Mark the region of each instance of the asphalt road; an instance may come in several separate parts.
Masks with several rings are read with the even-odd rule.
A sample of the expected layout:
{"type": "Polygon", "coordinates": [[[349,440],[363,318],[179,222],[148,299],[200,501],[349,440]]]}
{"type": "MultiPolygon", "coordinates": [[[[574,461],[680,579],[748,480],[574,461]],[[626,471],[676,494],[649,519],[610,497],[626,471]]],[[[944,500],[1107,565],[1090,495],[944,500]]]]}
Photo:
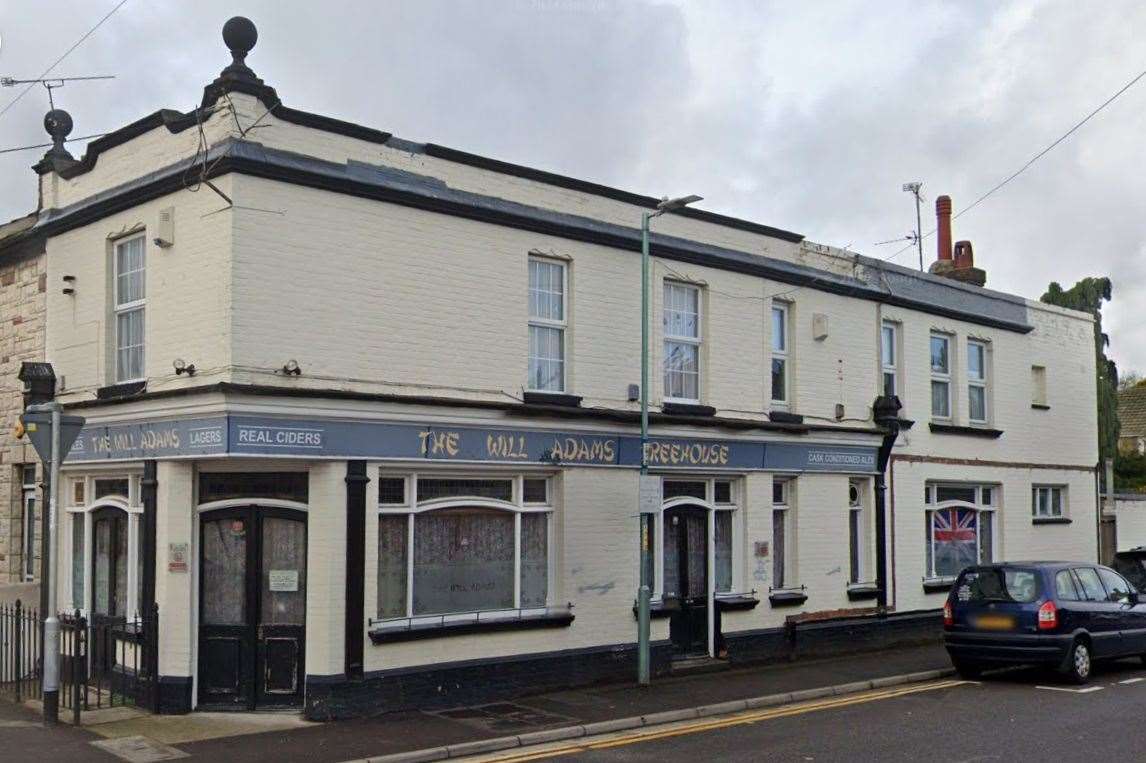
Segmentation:
{"type": "Polygon", "coordinates": [[[1138,661],[1118,663],[1102,668],[1081,692],[1043,671],[1023,670],[989,676],[980,682],[944,681],[810,703],[801,708],[777,708],[577,741],[579,749],[570,751],[570,744],[483,757],[483,761],[523,762],[527,760],[574,761],[581,763],[640,761],[707,763],[714,761],[952,761],[972,762],[1032,760],[1073,761],[1146,761],[1146,672],[1138,661]]]}

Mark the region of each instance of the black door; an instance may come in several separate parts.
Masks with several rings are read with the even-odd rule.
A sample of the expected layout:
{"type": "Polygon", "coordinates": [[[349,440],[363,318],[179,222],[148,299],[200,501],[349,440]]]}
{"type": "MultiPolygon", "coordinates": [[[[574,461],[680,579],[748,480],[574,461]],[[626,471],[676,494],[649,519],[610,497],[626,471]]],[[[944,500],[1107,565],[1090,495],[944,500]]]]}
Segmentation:
{"type": "Polygon", "coordinates": [[[96,676],[109,674],[115,663],[116,652],[114,634],[126,622],[128,585],[128,514],[120,508],[102,507],[92,513],[93,541],[92,565],[91,666],[92,671],[96,676]]]}
{"type": "Polygon", "coordinates": [[[301,704],[304,670],[306,570],[306,529],[304,513],[289,510],[248,507],[207,512],[201,519],[200,567],[199,703],[245,707],[301,704]]]}
{"type": "Polygon", "coordinates": [[[664,596],[666,600],[675,599],[679,605],[670,616],[670,637],[676,654],[684,656],[708,655],[707,509],[687,506],[666,510],[664,517],[664,596]]]}

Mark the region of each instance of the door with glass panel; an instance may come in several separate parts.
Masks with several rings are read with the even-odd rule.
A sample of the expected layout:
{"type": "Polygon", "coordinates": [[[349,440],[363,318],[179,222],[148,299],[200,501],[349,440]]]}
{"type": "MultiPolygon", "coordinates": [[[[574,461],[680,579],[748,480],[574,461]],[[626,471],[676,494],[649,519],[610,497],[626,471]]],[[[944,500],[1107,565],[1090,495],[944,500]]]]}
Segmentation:
{"type": "Polygon", "coordinates": [[[294,705],[301,703],[304,671],[306,564],[306,514],[292,510],[245,507],[208,512],[201,517],[200,568],[199,703],[253,708],[257,706],[294,705]]]}
{"type": "Polygon", "coordinates": [[[683,506],[664,511],[664,579],[663,594],[665,601],[674,600],[678,603],[670,617],[670,638],[676,654],[683,656],[704,655],[708,654],[708,575],[707,510],[701,507],[683,506]]]}
{"type": "Polygon", "coordinates": [[[115,661],[114,626],[125,623],[127,616],[128,568],[128,514],[120,508],[104,507],[92,512],[92,586],[91,641],[92,669],[98,673],[110,670],[115,661]]]}

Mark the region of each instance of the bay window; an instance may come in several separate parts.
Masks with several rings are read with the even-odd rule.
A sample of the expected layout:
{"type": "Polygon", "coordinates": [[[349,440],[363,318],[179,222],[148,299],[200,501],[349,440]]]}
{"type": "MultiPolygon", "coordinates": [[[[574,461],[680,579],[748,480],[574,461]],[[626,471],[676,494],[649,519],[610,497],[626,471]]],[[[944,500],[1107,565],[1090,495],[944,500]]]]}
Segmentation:
{"type": "Polygon", "coordinates": [[[415,475],[383,476],[379,479],[377,598],[378,621],[480,617],[481,613],[545,610],[550,600],[550,527],[549,479],[533,477],[432,477],[415,475]]]}
{"type": "Polygon", "coordinates": [[[114,314],[115,336],[115,382],[122,382],[139,380],[145,377],[144,360],[145,313],[146,298],[145,287],[145,236],[138,235],[116,243],[114,247],[114,314]]]}
{"type": "Polygon", "coordinates": [[[997,489],[992,485],[928,484],[925,490],[925,577],[933,579],[953,579],[964,567],[992,562],[994,555],[994,532],[997,489]]]}
{"type": "Polygon", "coordinates": [[[563,392],[565,388],[565,343],[567,288],[566,268],[565,263],[531,256],[529,264],[529,364],[527,388],[534,391],[563,392]]]}
{"type": "Polygon", "coordinates": [[[689,402],[699,402],[700,355],[701,343],[700,292],[698,287],[686,284],[666,281],[664,285],[663,325],[664,341],[664,395],[665,399],[689,402]]]}

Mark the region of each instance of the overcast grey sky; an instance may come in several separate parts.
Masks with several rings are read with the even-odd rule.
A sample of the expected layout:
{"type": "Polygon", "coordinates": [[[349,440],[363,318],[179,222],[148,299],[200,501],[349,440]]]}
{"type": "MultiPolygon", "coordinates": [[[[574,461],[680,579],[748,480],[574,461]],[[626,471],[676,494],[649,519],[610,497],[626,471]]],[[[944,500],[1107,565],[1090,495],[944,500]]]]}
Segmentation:
{"type": "MultiPolygon", "coordinates": [[[[1146,67],[1146,3],[1133,1],[905,2],[663,2],[564,0],[357,2],[131,0],[54,72],[59,75],[116,74],[115,81],[71,85],[57,92],[58,104],[73,113],[76,136],[112,130],[160,108],[189,109],[229,58],[218,35],[223,21],[238,12],[256,21],[261,40],[247,61],[289,105],[370,125],[412,140],[429,141],[653,195],[700,193],[705,208],[763,222],[875,256],[890,256],[899,246],[874,246],[914,228],[914,208],[902,182],[923,181],[925,233],[933,226],[933,198],[947,192],[959,210],[1016,169],[1146,67]]],[[[1146,130],[1145,79],[989,201],[955,221],[955,239],[971,239],[990,286],[1037,299],[1052,279],[1069,286],[1085,275],[1110,275],[1115,299],[1105,315],[1120,370],[1146,370],[1146,130]]],[[[0,75],[35,77],[116,4],[116,0],[0,0],[0,75]]],[[[0,219],[10,219],[35,207],[34,152],[0,155],[0,219]]],[[[46,95],[36,88],[0,119],[0,148],[42,142],[46,95]]],[[[910,265],[918,257],[910,250],[895,260],[910,265]]],[[[0,90],[0,108],[19,91],[0,90]]],[[[926,260],[934,259],[934,238],[925,247],[926,260]]]]}

